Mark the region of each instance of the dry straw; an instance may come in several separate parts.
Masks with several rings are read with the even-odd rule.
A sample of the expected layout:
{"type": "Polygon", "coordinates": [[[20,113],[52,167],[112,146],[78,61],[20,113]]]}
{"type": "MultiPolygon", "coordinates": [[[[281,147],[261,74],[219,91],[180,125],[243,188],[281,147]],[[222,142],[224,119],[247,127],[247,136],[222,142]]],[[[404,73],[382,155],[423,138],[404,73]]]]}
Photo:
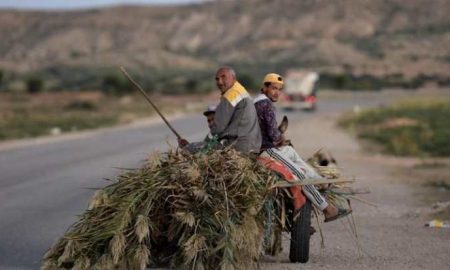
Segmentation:
{"type": "Polygon", "coordinates": [[[254,269],[262,247],[262,237],[267,213],[263,205],[273,192],[269,188],[278,180],[276,176],[249,158],[241,155],[231,149],[209,151],[205,154],[193,154],[180,150],[172,150],[164,154],[154,153],[140,169],[124,171],[114,183],[100,190],[96,191],[88,208],[81,217],[68,231],[46,254],[42,269],[144,269],[149,265],[165,265],[173,267],[189,269],[231,269],[254,269]]]}
{"type": "MultiPolygon", "coordinates": [[[[87,210],[82,214],[80,218],[49,250],[44,258],[42,269],[145,269],[150,265],[163,265],[180,269],[255,269],[262,250],[278,251],[281,244],[281,232],[286,229],[284,202],[290,196],[285,187],[273,188],[281,182],[277,176],[250,158],[242,155],[232,149],[227,148],[203,153],[192,154],[183,150],[171,150],[165,154],[153,153],[141,168],[125,171],[110,185],[95,192],[87,210]]],[[[313,162],[311,163],[324,177],[338,179],[337,170],[323,168],[313,162]]],[[[337,204],[353,193],[343,195],[335,188],[327,194],[330,201],[337,204]]]]}

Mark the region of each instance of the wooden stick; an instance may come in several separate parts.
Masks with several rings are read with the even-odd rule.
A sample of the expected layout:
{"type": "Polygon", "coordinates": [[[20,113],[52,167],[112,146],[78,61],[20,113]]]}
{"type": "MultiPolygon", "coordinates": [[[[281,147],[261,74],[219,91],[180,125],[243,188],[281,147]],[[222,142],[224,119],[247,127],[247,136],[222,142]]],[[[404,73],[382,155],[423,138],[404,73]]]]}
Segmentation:
{"type": "Polygon", "coordinates": [[[158,114],[162,119],[175,135],[178,138],[176,139],[181,139],[181,137],[178,133],[167,120],[162,114],[156,106],[150,99],[149,97],[139,84],[135,82],[122,65],[120,68],[120,69],[122,72],[133,85],[143,94],[146,99],[152,106],[158,114]]]}
{"type": "Polygon", "coordinates": [[[361,189],[355,189],[347,187],[343,189],[337,188],[332,187],[327,189],[337,195],[346,195],[363,194],[367,194],[371,193],[369,189],[365,188],[361,189]]]}
{"type": "Polygon", "coordinates": [[[321,179],[323,178],[316,179],[312,178],[308,178],[308,179],[300,181],[290,182],[284,181],[280,181],[274,184],[271,188],[284,187],[300,186],[309,185],[323,184],[336,183],[348,183],[355,182],[355,180],[345,179],[321,179]]]}
{"type": "Polygon", "coordinates": [[[363,203],[365,203],[369,205],[377,208],[378,207],[377,204],[371,202],[360,198],[355,196],[348,196],[348,198],[353,199],[359,201],[363,203]]]}

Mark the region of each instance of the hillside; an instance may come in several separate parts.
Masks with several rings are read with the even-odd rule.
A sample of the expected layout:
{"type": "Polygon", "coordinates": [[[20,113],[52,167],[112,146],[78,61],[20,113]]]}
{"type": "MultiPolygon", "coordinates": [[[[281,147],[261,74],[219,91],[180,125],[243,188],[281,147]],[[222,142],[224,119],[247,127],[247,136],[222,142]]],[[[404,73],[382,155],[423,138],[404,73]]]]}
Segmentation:
{"type": "Polygon", "coordinates": [[[157,70],[163,72],[170,69],[196,71],[214,70],[218,64],[227,63],[240,67],[268,70],[272,68],[306,67],[328,72],[345,72],[383,76],[391,74],[401,74],[405,77],[413,77],[421,74],[450,77],[450,1],[444,0],[342,0],[338,1],[326,0],[247,0],[243,1],[219,1],[188,6],[150,7],[135,7],[131,6],[64,12],[36,12],[0,10],[0,69],[21,74],[44,69],[72,68],[85,69],[112,67],[122,64],[137,69],[157,70]]]}

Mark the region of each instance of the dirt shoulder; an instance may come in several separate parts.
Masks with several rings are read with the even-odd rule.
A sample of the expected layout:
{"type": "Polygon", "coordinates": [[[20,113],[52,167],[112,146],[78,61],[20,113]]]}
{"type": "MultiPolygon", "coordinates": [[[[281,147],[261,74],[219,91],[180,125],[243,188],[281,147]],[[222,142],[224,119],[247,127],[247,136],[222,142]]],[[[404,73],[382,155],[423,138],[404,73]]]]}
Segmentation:
{"type": "MultiPolygon", "coordinates": [[[[432,202],[439,199],[435,194],[436,190],[424,186],[414,170],[420,170],[424,160],[388,157],[363,151],[357,141],[344,131],[336,127],[337,116],[330,115],[316,115],[290,127],[288,137],[290,137],[303,157],[308,157],[319,148],[324,147],[330,150],[347,176],[355,176],[358,180],[355,186],[370,188],[371,194],[361,196],[365,199],[378,205],[374,207],[355,201],[353,203],[354,214],[359,231],[360,242],[364,251],[362,257],[358,257],[358,249],[351,235],[346,219],[321,225],[325,236],[325,249],[320,248],[320,234],[315,234],[311,239],[310,261],[300,268],[305,269],[447,269],[450,263],[448,256],[450,248],[450,229],[427,228],[423,225],[433,217],[432,202]]],[[[283,253],[276,258],[268,257],[263,259],[262,269],[299,269],[299,265],[289,263],[288,255],[289,247],[289,240],[286,234],[283,253]]]]}
{"type": "MultiPolygon", "coordinates": [[[[0,152],[8,150],[22,148],[34,145],[38,145],[42,144],[73,140],[95,136],[102,133],[107,133],[116,131],[133,129],[160,124],[164,123],[162,119],[158,116],[151,116],[153,117],[142,118],[135,120],[130,123],[116,125],[111,127],[103,127],[95,129],[75,132],[65,133],[58,135],[52,135],[42,136],[34,138],[18,139],[14,140],[0,141],[0,152]]],[[[173,113],[165,116],[169,122],[171,122],[184,117],[191,113],[173,113]]]]}

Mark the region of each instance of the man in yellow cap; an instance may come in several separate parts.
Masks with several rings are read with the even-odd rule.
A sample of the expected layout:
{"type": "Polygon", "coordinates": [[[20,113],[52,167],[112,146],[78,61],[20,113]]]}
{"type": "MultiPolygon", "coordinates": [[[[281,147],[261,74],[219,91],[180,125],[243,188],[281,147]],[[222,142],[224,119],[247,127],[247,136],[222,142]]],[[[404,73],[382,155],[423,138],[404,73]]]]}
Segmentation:
{"type": "MultiPolygon", "coordinates": [[[[254,102],[257,113],[262,136],[261,157],[269,157],[281,163],[285,166],[301,181],[307,178],[312,178],[317,179],[322,177],[299,156],[293,147],[287,143],[277,124],[275,109],[273,103],[277,102],[283,88],[284,82],[283,78],[279,74],[273,73],[269,73],[264,78],[260,96],[255,97],[254,102]]],[[[302,188],[304,194],[316,207],[323,211],[325,218],[325,222],[331,221],[349,214],[351,210],[339,209],[332,205],[327,203],[326,201],[313,185],[305,185],[302,188]]]]}

